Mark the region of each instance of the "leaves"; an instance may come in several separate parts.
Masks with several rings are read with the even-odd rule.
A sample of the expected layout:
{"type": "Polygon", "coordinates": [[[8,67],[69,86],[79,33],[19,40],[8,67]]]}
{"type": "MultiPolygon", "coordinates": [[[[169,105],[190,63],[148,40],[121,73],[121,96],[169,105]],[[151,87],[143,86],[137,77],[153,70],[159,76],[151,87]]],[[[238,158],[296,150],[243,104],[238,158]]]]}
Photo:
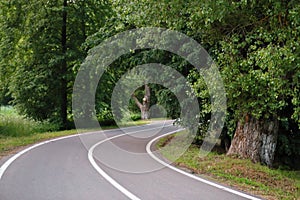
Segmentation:
{"type": "MultiPolygon", "coordinates": [[[[86,52],[81,46],[88,35],[95,33],[102,24],[108,12],[106,1],[96,1],[92,0],[69,2],[68,7],[63,7],[63,0],[53,1],[10,1],[6,0],[1,2],[1,13],[0,22],[1,26],[0,31],[1,38],[0,43],[0,72],[1,82],[9,92],[13,98],[13,102],[22,113],[37,120],[50,119],[59,120],[62,101],[63,82],[67,82],[68,103],[71,100],[72,84],[78,66],[86,56],[86,52]],[[67,13],[67,44],[66,51],[62,51],[62,27],[63,25],[62,12],[64,8],[67,13]],[[61,69],[64,61],[66,61],[68,67],[64,73],[61,69]]],[[[70,102],[68,105],[70,111],[70,102]]]]}
{"type": "MultiPolygon", "coordinates": [[[[179,31],[191,37],[201,44],[215,60],[222,75],[226,89],[228,104],[227,130],[232,134],[237,121],[246,114],[250,114],[258,119],[266,119],[276,117],[282,121],[282,126],[294,133],[299,132],[300,122],[300,18],[300,6],[298,1],[293,0],[289,1],[271,0],[238,1],[220,0],[215,1],[181,0],[170,1],[136,0],[112,0],[108,1],[86,0],[69,1],[69,6],[66,10],[68,14],[67,39],[67,50],[64,55],[61,50],[62,0],[52,1],[31,1],[3,0],[0,4],[0,95],[2,99],[12,96],[19,109],[31,117],[42,118],[57,117],[59,111],[60,103],[57,98],[60,92],[60,80],[68,80],[68,101],[70,101],[74,78],[81,63],[89,50],[115,34],[131,29],[142,27],[161,27],[179,31]],[[68,69],[65,74],[61,74],[59,70],[63,60],[67,61],[68,69]]],[[[97,103],[96,108],[100,119],[102,111],[107,116],[111,117],[110,108],[111,94],[116,83],[125,72],[138,65],[149,63],[161,63],[172,67],[188,78],[189,82],[198,98],[202,111],[198,117],[204,131],[211,113],[210,95],[202,76],[198,74],[188,62],[177,55],[160,50],[151,50],[147,49],[134,51],[123,56],[111,64],[102,77],[97,89],[96,99],[97,103]]],[[[151,89],[156,95],[152,95],[151,101],[165,106],[170,116],[177,117],[180,112],[178,103],[174,95],[164,87],[156,85],[151,85],[151,89]]],[[[185,43],[181,50],[190,50],[191,46],[185,43]]],[[[104,54],[108,56],[115,51],[108,48],[104,54]]],[[[164,44],[173,41],[159,41],[164,44]]],[[[144,41],[140,41],[142,46],[144,41]]]]}

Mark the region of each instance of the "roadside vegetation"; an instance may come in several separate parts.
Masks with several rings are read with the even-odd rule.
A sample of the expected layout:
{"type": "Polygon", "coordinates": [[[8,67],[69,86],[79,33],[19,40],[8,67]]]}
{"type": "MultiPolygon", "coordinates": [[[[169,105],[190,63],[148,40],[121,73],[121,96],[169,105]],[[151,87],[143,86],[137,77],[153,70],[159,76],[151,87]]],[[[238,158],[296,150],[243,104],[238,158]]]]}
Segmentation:
{"type": "MultiPolygon", "coordinates": [[[[300,43],[300,3],[296,0],[263,0],[243,1],[221,0],[210,1],[188,0],[184,1],[122,0],[97,1],[93,0],[70,1],[66,0],[51,1],[45,0],[38,1],[30,0],[1,0],[0,6],[0,105],[14,105],[20,113],[43,123],[34,123],[34,126],[26,126],[26,133],[16,129],[15,134],[32,134],[47,126],[42,124],[52,122],[61,129],[73,129],[73,117],[92,117],[91,112],[96,111],[98,120],[104,125],[109,125],[115,121],[112,112],[112,94],[120,79],[138,66],[150,63],[157,63],[171,67],[179,73],[192,88],[199,103],[200,112],[195,115],[199,122],[199,137],[203,137],[211,121],[212,110],[211,99],[224,104],[222,92],[218,92],[214,96],[203,76],[206,73],[199,73],[190,59],[202,52],[202,48],[194,48],[188,43],[178,43],[172,52],[159,48],[142,48],[147,42],[168,45],[170,38],[165,38],[172,30],[182,33],[200,44],[213,60],[224,83],[224,89],[214,84],[215,78],[210,79],[211,87],[226,93],[226,113],[224,106],[218,106],[218,114],[226,114],[223,136],[229,140],[228,154],[235,154],[272,167],[278,157],[282,163],[295,169],[300,167],[300,43]],[[147,27],[160,27],[158,37],[145,37],[134,42],[138,49],[132,50],[109,63],[98,84],[90,87],[95,89],[95,107],[91,103],[88,97],[80,100],[76,113],[72,111],[73,88],[80,66],[103,66],[100,58],[92,59],[98,45],[112,37],[130,30],[147,27]],[[185,59],[179,55],[186,55],[185,59]]],[[[163,74],[149,68],[146,73],[137,73],[136,77],[145,84],[134,91],[124,86],[123,95],[127,89],[133,93],[129,102],[123,98],[115,99],[118,105],[128,105],[130,111],[141,112],[141,107],[147,109],[159,104],[170,118],[176,119],[180,117],[181,107],[188,103],[179,101],[168,85],[176,91],[182,91],[188,95],[193,95],[185,89],[179,79],[164,77],[159,79],[166,84],[146,84],[143,77],[149,75],[159,77],[163,74]]],[[[110,59],[116,57],[116,52],[110,48],[98,53],[110,59]]],[[[126,117],[127,111],[117,106],[120,120],[126,117]]],[[[181,126],[190,127],[190,119],[181,118],[181,126]]],[[[136,82],[129,78],[126,86],[136,82]]],[[[200,71],[208,69],[199,63],[200,71]]],[[[99,75],[89,74],[91,79],[99,75]]]]}
{"type": "Polygon", "coordinates": [[[13,107],[9,106],[5,107],[1,107],[0,110],[0,137],[10,136],[13,137],[20,137],[32,135],[32,134],[40,132],[45,132],[54,131],[59,129],[59,127],[53,123],[47,122],[48,121],[42,122],[36,121],[26,118],[23,116],[19,115],[13,107]]]}
{"type": "MultiPolygon", "coordinates": [[[[183,76],[194,91],[188,92],[179,79],[164,77],[163,85],[151,83],[147,85],[141,76],[149,76],[145,73],[135,74],[145,83],[134,91],[127,87],[121,93],[132,92],[130,101],[121,98],[114,99],[120,105],[128,105],[128,109],[135,114],[129,114],[131,119],[136,120],[141,118],[142,109],[146,108],[146,114],[153,105],[160,105],[163,109],[159,110],[162,115],[174,119],[180,119],[179,123],[183,127],[190,127],[191,119],[180,118],[182,108],[188,101],[180,102],[174,93],[166,86],[170,83],[174,91],[181,91],[198,99],[200,112],[192,116],[199,124],[197,139],[184,156],[174,162],[198,173],[205,174],[233,185],[252,191],[269,199],[299,199],[299,174],[292,170],[300,170],[300,5],[299,0],[264,0],[242,1],[220,0],[211,1],[187,0],[183,1],[125,0],[80,0],[76,1],[64,0],[51,1],[47,0],[1,0],[0,6],[0,105],[14,105],[21,117],[10,107],[0,109],[0,152],[9,152],[18,147],[55,137],[76,133],[74,129],[73,117],[89,117],[93,120],[98,120],[102,127],[115,127],[115,120],[127,119],[128,111],[118,106],[117,113],[121,114],[116,118],[112,110],[112,96],[119,81],[127,73],[144,64],[155,63],[171,67],[183,76]],[[162,28],[157,36],[141,38],[134,42],[136,47],[112,62],[104,71],[97,85],[85,87],[87,91],[95,87],[95,106],[91,105],[90,98],[80,100],[77,112],[73,112],[72,108],[74,83],[81,66],[102,66],[103,62],[98,56],[94,63],[93,56],[99,46],[112,37],[130,30],[146,27],[158,27],[162,28]],[[212,153],[202,160],[197,157],[197,148],[205,134],[208,127],[214,127],[221,132],[221,141],[227,144],[227,153],[212,153]],[[224,84],[224,91],[215,84],[215,77],[209,81],[216,92],[209,91],[208,82],[204,77],[206,69],[214,69],[201,64],[199,72],[190,60],[205,50],[209,54],[217,67],[224,84]],[[163,50],[164,45],[169,45],[169,38],[164,38],[170,30],[177,31],[188,36],[201,45],[203,49],[194,48],[187,43],[176,45],[176,53],[163,50]],[[227,113],[223,130],[212,116],[214,109],[220,115],[227,113]],[[147,42],[162,44],[161,48],[142,48],[147,42]],[[225,113],[225,106],[212,106],[213,101],[227,104],[225,113]],[[221,100],[222,93],[226,93],[226,101],[221,100]],[[181,57],[181,53],[189,59],[181,57]]],[[[106,48],[105,59],[115,58],[116,54],[115,48],[106,48]]],[[[158,73],[149,69],[147,73],[160,77],[158,73]]],[[[166,158],[173,155],[169,152],[161,152],[166,158]]],[[[92,80],[99,75],[88,73],[92,80]]],[[[129,78],[128,85],[137,81],[129,78]]],[[[119,46],[127,46],[127,42],[119,46]]]]}
{"type": "Polygon", "coordinates": [[[156,146],[163,157],[167,158],[170,161],[176,166],[189,172],[223,184],[228,185],[239,190],[245,191],[252,195],[256,195],[269,200],[283,199],[290,200],[298,200],[300,197],[300,171],[292,171],[283,166],[276,168],[270,168],[257,163],[256,164],[248,159],[242,159],[235,156],[226,156],[218,147],[204,158],[199,158],[199,152],[200,146],[192,144],[183,155],[177,159],[174,156],[178,150],[178,146],[181,146],[183,141],[181,132],[179,134],[168,136],[161,139],[157,142],[156,146]],[[169,147],[167,148],[161,148],[163,147],[169,147]]]}
{"type": "MultiPolygon", "coordinates": [[[[46,122],[41,122],[32,120],[18,114],[14,108],[10,106],[1,107],[0,112],[0,158],[9,154],[15,153],[17,151],[21,148],[35,143],[59,137],[77,134],[79,130],[81,132],[86,132],[96,130],[98,129],[75,130],[75,129],[59,131],[59,126],[54,123],[46,122]]],[[[138,121],[124,122],[121,126],[128,126],[141,125],[149,123],[149,121],[145,120],[136,120],[138,121]]],[[[101,129],[108,129],[117,128],[117,126],[113,124],[109,124],[108,122],[102,122],[106,125],[101,125],[101,129]]]]}

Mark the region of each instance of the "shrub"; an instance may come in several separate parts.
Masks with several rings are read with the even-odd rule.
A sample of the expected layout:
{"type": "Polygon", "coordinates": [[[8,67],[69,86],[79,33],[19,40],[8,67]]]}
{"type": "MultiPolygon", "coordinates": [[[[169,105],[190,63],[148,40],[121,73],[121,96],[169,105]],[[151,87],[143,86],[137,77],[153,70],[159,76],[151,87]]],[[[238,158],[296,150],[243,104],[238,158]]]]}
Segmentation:
{"type": "Polygon", "coordinates": [[[139,113],[132,113],[130,116],[130,118],[134,121],[140,120],[141,118],[141,114],[139,113]]]}
{"type": "Polygon", "coordinates": [[[1,107],[0,112],[0,136],[6,136],[17,137],[30,135],[36,133],[41,133],[46,132],[55,131],[59,129],[59,125],[48,121],[41,122],[35,121],[31,119],[26,118],[23,116],[18,115],[15,110],[11,107],[1,107]]]}

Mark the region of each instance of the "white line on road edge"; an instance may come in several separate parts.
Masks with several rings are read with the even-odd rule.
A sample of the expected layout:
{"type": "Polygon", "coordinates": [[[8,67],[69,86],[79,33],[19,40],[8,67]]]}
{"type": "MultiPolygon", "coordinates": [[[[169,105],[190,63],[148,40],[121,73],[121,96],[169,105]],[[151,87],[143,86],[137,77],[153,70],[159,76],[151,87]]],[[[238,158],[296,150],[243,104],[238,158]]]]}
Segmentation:
{"type": "MultiPolygon", "coordinates": [[[[94,132],[90,132],[78,134],[67,136],[65,136],[49,140],[39,143],[36,144],[19,152],[6,161],[0,168],[0,182],[4,173],[11,164],[19,157],[27,152],[45,144],[52,142],[79,136],[84,135],[94,134],[99,132],[100,131],[92,131],[94,132]]],[[[145,126],[145,125],[141,125],[139,126],[133,126],[127,127],[120,129],[119,129],[101,130],[100,132],[108,132],[116,130],[120,130],[132,128],[145,126]]],[[[145,124],[147,125],[149,124],[145,124]]]]}
{"type": "Polygon", "coordinates": [[[91,164],[100,175],[104,178],[112,185],[121,192],[125,195],[132,200],[140,200],[140,199],[124,187],[121,185],[111,177],[103,170],[98,166],[93,156],[93,152],[96,147],[101,144],[113,139],[121,137],[127,135],[144,131],[154,130],[160,128],[168,127],[174,125],[170,124],[172,125],[169,125],[161,127],[157,127],[149,129],[142,130],[136,131],[131,132],[122,134],[108,138],[99,142],[95,144],[89,149],[88,154],[88,158],[91,164]]]}
{"type": "Polygon", "coordinates": [[[12,163],[19,157],[29,151],[45,144],[52,142],[69,138],[74,137],[80,135],[78,134],[74,135],[66,136],[50,140],[39,143],[29,147],[30,148],[27,148],[19,152],[6,161],[0,168],[0,181],[4,173],[11,163],[12,163]]]}
{"type": "Polygon", "coordinates": [[[245,198],[252,200],[262,200],[260,199],[246,194],[217,184],[204,179],[186,172],[175,167],[163,161],[154,155],[151,149],[152,144],[159,139],[168,135],[174,134],[174,133],[178,132],[178,130],[176,131],[170,132],[157,137],[153,139],[147,144],[146,149],[147,153],[155,160],[161,164],[177,172],[196,180],[207,184],[215,187],[222,190],[232,193],[245,198]]]}

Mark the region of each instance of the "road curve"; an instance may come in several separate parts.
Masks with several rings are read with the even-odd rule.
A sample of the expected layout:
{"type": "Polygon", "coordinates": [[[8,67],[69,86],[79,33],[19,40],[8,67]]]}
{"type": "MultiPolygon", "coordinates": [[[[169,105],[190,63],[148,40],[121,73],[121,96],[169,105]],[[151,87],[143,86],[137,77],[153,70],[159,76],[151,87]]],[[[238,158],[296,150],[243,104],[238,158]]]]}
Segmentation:
{"type": "Polygon", "coordinates": [[[0,169],[0,200],[77,200],[87,199],[91,200],[106,199],[180,199],[226,199],[259,199],[243,193],[186,173],[181,171],[158,160],[149,150],[151,150],[149,142],[162,135],[176,131],[180,128],[173,126],[171,122],[166,123],[158,122],[149,125],[130,127],[123,130],[119,129],[95,132],[50,141],[43,143],[23,152],[4,163],[0,169]]]}

